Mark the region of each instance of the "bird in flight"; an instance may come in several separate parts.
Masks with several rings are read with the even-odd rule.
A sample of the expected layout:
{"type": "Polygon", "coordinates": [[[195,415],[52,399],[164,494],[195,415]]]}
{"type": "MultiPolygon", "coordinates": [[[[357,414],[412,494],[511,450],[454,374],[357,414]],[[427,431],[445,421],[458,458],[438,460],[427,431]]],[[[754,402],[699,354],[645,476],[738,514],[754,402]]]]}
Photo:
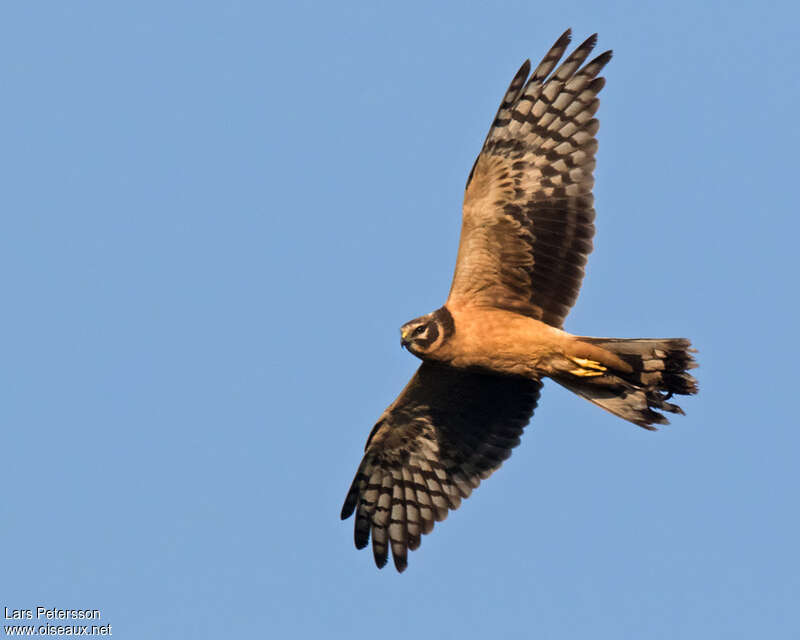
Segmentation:
{"type": "Polygon", "coordinates": [[[395,567],[401,573],[407,566],[407,552],[418,548],[422,538],[510,456],[536,406],[545,376],[611,413],[646,429],[669,422],[662,412],[683,413],[670,397],[697,393],[697,381],[687,372],[696,366],[688,340],[599,338],[572,335],[562,329],[565,317],[577,299],[594,234],[593,177],[599,123],[595,116],[605,79],[597,76],[613,55],[610,50],[585,63],[596,43],[595,33],[559,64],[572,38],[568,29],[555,43],[532,73],[527,60],[512,80],[468,178],[464,198],[461,234],[454,277],[447,301],[440,309],[402,325],[400,343],[423,362],[397,399],[382,414],[369,435],[362,460],[342,507],[342,520],[355,513],[354,538],[357,549],[367,547],[371,535],[375,564],[382,569],[391,551],[395,567]]]}

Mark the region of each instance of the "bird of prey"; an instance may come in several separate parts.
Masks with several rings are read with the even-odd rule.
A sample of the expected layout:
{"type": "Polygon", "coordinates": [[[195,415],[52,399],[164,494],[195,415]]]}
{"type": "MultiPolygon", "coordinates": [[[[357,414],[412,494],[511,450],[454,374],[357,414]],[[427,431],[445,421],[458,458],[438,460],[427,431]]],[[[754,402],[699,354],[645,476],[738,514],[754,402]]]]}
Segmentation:
{"type": "Polygon", "coordinates": [[[648,430],[669,422],[661,412],[683,413],[680,407],[667,401],[674,395],[695,394],[699,387],[688,371],[696,365],[687,339],[627,339],[575,336],[561,329],[566,315],[576,301],[595,230],[592,188],[596,149],[598,95],[605,82],[598,75],[613,55],[610,50],[585,63],[596,42],[595,33],[559,64],[572,37],[569,29],[559,38],[532,73],[526,60],[511,82],[467,180],[459,248],[453,281],[446,303],[440,309],[402,325],[400,343],[423,362],[398,398],[383,412],[368,437],[363,458],[340,512],[343,520],[355,513],[354,538],[357,549],[367,547],[371,535],[375,563],[380,569],[387,563],[389,547],[398,572],[407,568],[407,550],[419,548],[422,534],[426,534],[510,456],[538,402],[543,377],[549,378],[608,411],[648,430]]]}

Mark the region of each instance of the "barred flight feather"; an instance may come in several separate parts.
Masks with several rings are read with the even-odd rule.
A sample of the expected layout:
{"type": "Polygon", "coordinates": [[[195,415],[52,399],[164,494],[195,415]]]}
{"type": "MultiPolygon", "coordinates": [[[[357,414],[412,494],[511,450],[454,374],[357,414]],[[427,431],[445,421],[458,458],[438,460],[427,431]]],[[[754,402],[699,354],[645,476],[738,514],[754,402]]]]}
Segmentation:
{"type": "Polygon", "coordinates": [[[600,103],[597,97],[605,82],[597,76],[612,56],[607,51],[583,66],[596,43],[596,35],[590,37],[557,67],[571,39],[569,30],[562,35],[528,79],[529,63],[523,64],[506,93],[469,178],[465,194],[461,241],[455,274],[448,304],[479,304],[519,312],[560,328],[564,319],[577,298],[594,234],[593,181],[598,123],[593,117],[600,103]]]}
{"type": "Polygon", "coordinates": [[[407,550],[419,548],[421,535],[430,533],[436,521],[444,520],[450,511],[459,508],[462,500],[509,457],[536,405],[542,383],[523,378],[464,371],[424,362],[398,399],[382,415],[367,443],[365,454],[345,500],[341,515],[343,520],[356,512],[355,546],[365,548],[371,535],[375,564],[381,568],[386,564],[390,548],[397,571],[403,571],[407,564],[407,550]]]}

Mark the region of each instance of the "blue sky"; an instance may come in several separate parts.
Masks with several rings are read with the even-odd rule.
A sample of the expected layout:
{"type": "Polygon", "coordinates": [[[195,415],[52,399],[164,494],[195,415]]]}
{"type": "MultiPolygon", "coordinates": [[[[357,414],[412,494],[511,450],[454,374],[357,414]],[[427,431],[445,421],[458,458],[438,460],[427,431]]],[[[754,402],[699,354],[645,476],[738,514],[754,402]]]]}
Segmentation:
{"type": "Polygon", "coordinates": [[[0,12],[2,223],[0,262],[5,308],[2,318],[2,493],[0,607],[98,608],[117,637],[478,638],[790,638],[800,633],[800,583],[797,451],[797,281],[798,11],[792,3],[573,3],[129,3],[7,3],[0,12]],[[635,428],[549,383],[521,445],[507,463],[411,554],[405,575],[375,568],[370,554],[352,548],[352,525],[337,516],[371,426],[412,374],[418,362],[398,346],[398,326],[444,302],[454,265],[464,182],[505,87],[524,58],[538,60],[567,26],[578,40],[599,31],[598,51],[615,49],[602,97],[596,178],[597,234],[581,296],[565,327],[573,333],[620,336],[688,336],[699,349],[701,395],[683,402],[687,415],[655,434],[635,428]]]}

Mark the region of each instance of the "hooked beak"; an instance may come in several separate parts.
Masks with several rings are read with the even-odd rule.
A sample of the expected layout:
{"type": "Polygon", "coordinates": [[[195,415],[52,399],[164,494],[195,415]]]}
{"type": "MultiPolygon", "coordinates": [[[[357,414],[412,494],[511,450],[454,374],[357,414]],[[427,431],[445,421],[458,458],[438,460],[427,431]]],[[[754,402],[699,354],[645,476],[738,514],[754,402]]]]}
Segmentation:
{"type": "Polygon", "coordinates": [[[409,331],[401,329],[401,349],[406,348],[409,346],[410,342],[408,338],[409,337],[408,332],[409,331]]]}

